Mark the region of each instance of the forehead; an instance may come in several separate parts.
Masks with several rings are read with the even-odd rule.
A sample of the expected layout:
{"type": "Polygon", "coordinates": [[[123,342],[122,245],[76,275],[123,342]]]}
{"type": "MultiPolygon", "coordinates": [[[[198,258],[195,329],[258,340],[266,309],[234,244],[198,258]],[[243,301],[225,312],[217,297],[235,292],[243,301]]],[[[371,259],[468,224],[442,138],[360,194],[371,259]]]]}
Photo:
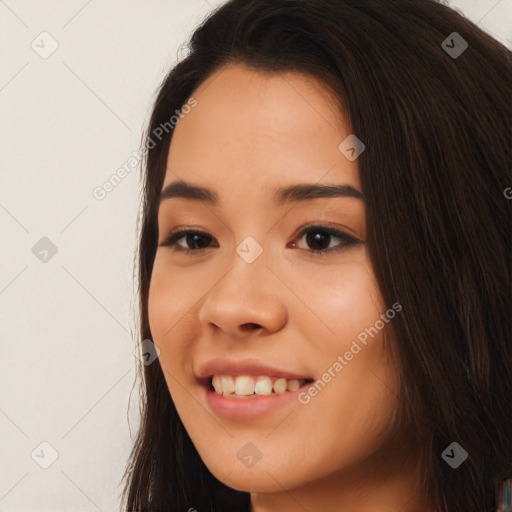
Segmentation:
{"type": "Polygon", "coordinates": [[[259,194],[268,195],[271,190],[299,183],[344,183],[360,189],[357,162],[348,160],[337,147],[351,132],[348,117],[342,113],[335,97],[325,85],[310,76],[294,72],[272,73],[256,71],[241,64],[231,64],[213,74],[192,94],[198,104],[175,126],[169,152],[164,187],[180,179],[202,185],[219,191],[221,195],[243,195],[247,200],[259,194]]]}

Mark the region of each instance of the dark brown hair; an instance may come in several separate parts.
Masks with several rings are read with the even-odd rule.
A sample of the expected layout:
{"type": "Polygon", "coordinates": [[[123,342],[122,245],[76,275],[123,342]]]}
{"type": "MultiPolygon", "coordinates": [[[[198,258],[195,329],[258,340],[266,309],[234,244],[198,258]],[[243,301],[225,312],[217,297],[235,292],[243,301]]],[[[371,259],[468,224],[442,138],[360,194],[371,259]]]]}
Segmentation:
{"type": "MultiPolygon", "coordinates": [[[[383,299],[389,308],[397,299],[404,308],[393,322],[395,338],[392,350],[398,366],[400,417],[417,434],[421,447],[422,485],[436,512],[485,512],[494,510],[494,481],[512,475],[512,429],[510,409],[512,363],[511,334],[511,202],[503,191],[511,185],[512,83],[511,51],[460,14],[435,0],[231,0],[212,13],[192,34],[189,55],[170,71],[160,88],[146,134],[146,145],[154,132],[185,104],[198,86],[223,65],[237,62],[272,74],[291,70],[311,75],[327,85],[346,107],[352,130],[367,147],[358,159],[362,188],[367,201],[367,248],[383,299]],[[460,468],[452,469],[440,455],[455,440],[470,454],[460,468]],[[469,45],[460,56],[451,55],[441,43],[456,31],[469,45]]],[[[208,471],[187,434],[174,407],[159,363],[140,367],[142,382],[141,423],[124,478],[123,506],[130,511],[186,511],[191,508],[219,512],[250,511],[250,495],[227,488],[208,471]]],[[[138,260],[140,319],[139,341],[152,338],[148,321],[148,291],[158,238],[157,201],[163,183],[172,130],[166,130],[165,136],[146,154],[138,260]]]]}

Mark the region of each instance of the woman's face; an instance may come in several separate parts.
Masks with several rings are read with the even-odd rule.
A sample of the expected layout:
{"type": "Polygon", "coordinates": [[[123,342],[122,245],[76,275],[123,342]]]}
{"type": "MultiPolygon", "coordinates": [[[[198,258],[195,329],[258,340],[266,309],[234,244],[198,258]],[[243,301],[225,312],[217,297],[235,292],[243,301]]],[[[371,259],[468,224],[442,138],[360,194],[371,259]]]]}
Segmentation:
{"type": "Polygon", "coordinates": [[[265,493],[304,488],[314,483],[318,489],[342,478],[357,478],[385,444],[385,431],[395,409],[396,374],[383,353],[383,333],[395,311],[386,313],[367,254],[365,208],[358,171],[357,159],[349,159],[342,143],[352,132],[346,118],[341,119],[327,90],[312,78],[297,73],[265,74],[237,64],[216,72],[192,94],[198,103],[174,128],[163,189],[178,181],[210,190],[212,198],[185,193],[184,187],[166,191],[158,212],[159,242],[150,284],[148,313],[151,331],[171,396],[183,423],[206,466],[219,480],[238,490],[265,493]],[[329,185],[340,187],[337,194],[292,192],[282,195],[280,191],[296,185],[322,187],[329,185]],[[174,245],[164,245],[172,231],[200,231],[205,235],[180,234],[174,245]],[[208,377],[214,377],[219,393],[210,389],[208,377]],[[259,393],[274,393],[248,397],[254,383],[259,393]],[[242,397],[228,396],[234,385],[242,397]]]}

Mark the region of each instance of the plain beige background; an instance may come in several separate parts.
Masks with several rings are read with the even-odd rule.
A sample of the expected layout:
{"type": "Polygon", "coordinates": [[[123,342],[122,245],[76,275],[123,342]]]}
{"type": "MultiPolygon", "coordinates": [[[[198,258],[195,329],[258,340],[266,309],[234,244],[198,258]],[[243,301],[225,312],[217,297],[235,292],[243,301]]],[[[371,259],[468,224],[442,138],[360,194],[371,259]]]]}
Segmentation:
{"type": "MultiPolygon", "coordinates": [[[[134,353],[137,309],[132,278],[139,193],[139,168],[126,163],[139,148],[142,133],[155,92],[165,72],[180,58],[181,50],[195,25],[222,0],[76,0],[46,1],[0,0],[0,243],[4,253],[0,261],[0,320],[1,330],[0,389],[0,511],[113,511],[119,509],[120,479],[132,444],[128,418],[134,435],[138,425],[138,389],[134,385],[137,360],[134,353]],[[125,163],[130,171],[117,186],[104,195],[97,191],[125,163]]],[[[512,49],[512,0],[457,0],[451,4],[512,49]]]]}

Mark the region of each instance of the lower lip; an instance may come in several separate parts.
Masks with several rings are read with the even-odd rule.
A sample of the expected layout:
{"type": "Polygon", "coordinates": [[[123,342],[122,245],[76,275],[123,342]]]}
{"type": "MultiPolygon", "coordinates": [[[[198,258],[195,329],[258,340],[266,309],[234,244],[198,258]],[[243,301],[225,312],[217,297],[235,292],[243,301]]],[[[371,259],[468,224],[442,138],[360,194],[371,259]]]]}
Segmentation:
{"type": "Polygon", "coordinates": [[[203,387],[207,404],[216,415],[225,419],[238,420],[247,420],[261,416],[279,409],[295,401],[298,402],[298,395],[309,387],[310,383],[307,383],[295,391],[291,392],[290,391],[280,394],[274,394],[263,396],[252,396],[249,398],[231,398],[220,395],[207,387],[203,387]]]}

